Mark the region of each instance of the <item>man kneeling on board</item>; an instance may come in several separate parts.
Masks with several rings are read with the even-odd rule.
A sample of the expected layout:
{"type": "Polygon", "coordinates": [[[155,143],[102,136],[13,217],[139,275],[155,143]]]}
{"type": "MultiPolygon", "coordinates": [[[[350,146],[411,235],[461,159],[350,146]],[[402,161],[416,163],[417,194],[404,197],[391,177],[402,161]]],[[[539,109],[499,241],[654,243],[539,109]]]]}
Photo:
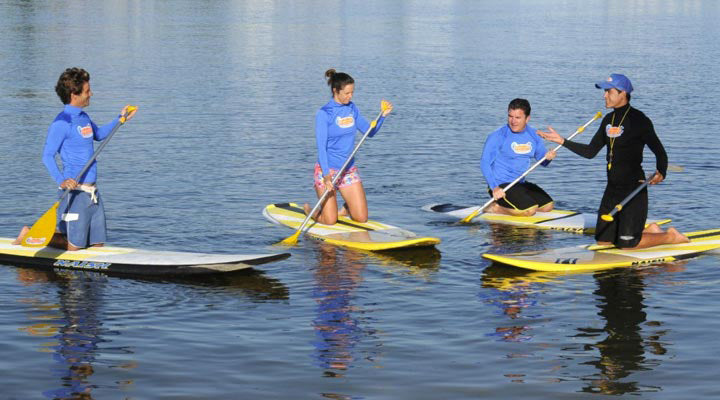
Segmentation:
{"type": "Polygon", "coordinates": [[[648,183],[652,185],[663,181],[667,172],[668,160],[666,152],[654,129],[652,122],[646,115],[629,104],[633,88],[631,82],[624,74],[612,74],[606,80],[595,84],[596,88],[604,89],[605,106],[614,110],[605,116],[598,130],[588,144],[583,144],[564,139],[549,126],[548,132],[538,131],[539,135],[545,139],[562,145],[577,154],[586,158],[594,158],[603,147],[607,147],[606,161],[607,185],[598,212],[595,239],[599,245],[614,245],[620,248],[643,248],[665,244],[689,242],[689,239],[674,228],[670,228],[665,232],[655,223],[645,227],[648,210],[648,194],[646,186],[631,199],[611,221],[602,218],[627,197],[646,179],[642,167],[643,151],[646,144],[656,157],[656,171],[648,183]]]}
{"type": "Polygon", "coordinates": [[[495,201],[485,212],[522,216],[533,216],[537,211],[546,212],[552,211],[554,204],[553,199],[539,186],[523,179],[505,192],[504,188],[523,174],[527,169],[532,157],[536,160],[547,159],[540,165],[547,166],[551,160],[555,158],[556,153],[552,150],[548,151],[545,145],[532,126],[528,125],[531,109],[529,102],[525,99],[516,98],[508,104],[508,123],[490,134],[486,140],[481,159],[481,169],[488,185],[488,192],[495,201]]]}
{"type": "MultiPolygon", "coordinates": [[[[90,75],[82,68],[68,68],[60,76],[55,89],[56,93],[65,106],[49,127],[42,157],[43,162],[53,178],[59,186],[58,196],[62,195],[67,188],[71,190],[58,207],[58,217],[57,230],[50,241],[49,246],[73,251],[89,247],[101,247],[106,240],[106,227],[103,203],[96,186],[97,166],[95,161],[78,181],[74,179],[82,170],[93,155],[93,140],[102,141],[120,121],[121,116],[126,115],[126,121],[133,117],[136,110],[130,111],[126,105],[118,117],[106,125],[98,127],[82,109],[88,106],[93,93],[90,88],[90,75]],[[61,157],[62,171],[58,166],[54,156],[59,153],[61,157]]],[[[26,225],[12,244],[20,244],[30,230],[26,225]]]]}

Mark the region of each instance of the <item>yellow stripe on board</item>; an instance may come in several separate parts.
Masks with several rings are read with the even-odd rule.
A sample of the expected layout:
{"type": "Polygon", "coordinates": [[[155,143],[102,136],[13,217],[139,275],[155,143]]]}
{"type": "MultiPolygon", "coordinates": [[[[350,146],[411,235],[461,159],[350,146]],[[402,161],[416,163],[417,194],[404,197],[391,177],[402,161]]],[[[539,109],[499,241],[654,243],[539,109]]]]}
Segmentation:
{"type": "Polygon", "coordinates": [[[702,231],[690,232],[684,233],[692,242],[685,244],[669,244],[652,247],[644,249],[618,249],[613,246],[615,245],[605,245],[591,244],[586,247],[586,250],[610,252],[611,250],[620,251],[631,251],[637,253],[644,251],[653,251],[657,249],[664,249],[669,247],[670,245],[672,249],[679,249],[679,246],[692,246],[703,242],[720,239],[720,229],[711,229],[702,231]]]}
{"type": "Polygon", "coordinates": [[[390,242],[362,242],[338,240],[311,234],[315,238],[336,245],[358,249],[364,250],[375,251],[390,250],[394,249],[410,247],[429,246],[439,244],[440,240],[436,238],[425,237],[406,240],[390,242]]]}
{"type": "Polygon", "coordinates": [[[634,249],[630,250],[626,249],[619,249],[597,250],[598,253],[610,254],[629,255],[629,256],[636,255],[640,256],[641,254],[654,253],[665,251],[682,252],[702,252],[714,249],[719,248],[720,244],[716,243],[710,243],[703,245],[701,241],[700,242],[681,244],[663,245],[640,249],[634,249]]]}
{"type": "MultiPolygon", "coordinates": [[[[338,221],[343,223],[339,223],[332,225],[327,225],[315,222],[311,222],[311,226],[341,232],[351,232],[369,230],[393,229],[394,227],[375,221],[369,221],[365,223],[356,222],[349,218],[345,217],[339,217],[338,221]]],[[[282,219],[282,223],[294,228],[298,228],[306,216],[299,205],[295,203],[288,204],[299,211],[290,210],[272,205],[267,207],[268,211],[273,215],[273,217],[279,220],[279,216],[289,217],[286,219],[282,219]]]]}
{"type": "Polygon", "coordinates": [[[655,263],[670,262],[677,260],[677,258],[672,256],[663,257],[646,261],[641,259],[633,259],[629,258],[627,261],[621,262],[616,261],[612,262],[601,262],[590,264],[567,264],[546,262],[526,260],[520,261],[511,257],[503,257],[502,255],[484,254],[483,257],[501,263],[531,270],[547,272],[567,272],[592,271],[622,267],[646,265],[655,263]]]}
{"type": "Polygon", "coordinates": [[[19,245],[11,245],[12,239],[0,238],[0,253],[10,255],[28,257],[33,257],[51,259],[60,259],[67,260],[82,261],[93,257],[120,254],[127,254],[136,251],[135,249],[114,247],[97,247],[75,251],[66,251],[59,249],[47,247],[41,248],[33,248],[23,247],[19,245]]]}

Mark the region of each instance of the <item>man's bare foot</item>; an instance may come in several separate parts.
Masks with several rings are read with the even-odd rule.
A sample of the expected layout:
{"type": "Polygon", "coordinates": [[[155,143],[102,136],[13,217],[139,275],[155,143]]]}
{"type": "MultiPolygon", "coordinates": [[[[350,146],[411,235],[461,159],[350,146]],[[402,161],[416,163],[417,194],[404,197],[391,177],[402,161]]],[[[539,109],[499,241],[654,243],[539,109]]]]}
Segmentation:
{"type": "Polygon", "coordinates": [[[342,208],[339,210],[338,215],[339,216],[347,217],[349,216],[349,212],[347,208],[345,203],[342,208]]]}
{"type": "Polygon", "coordinates": [[[661,228],[655,223],[652,223],[648,225],[644,230],[645,233],[661,233],[663,232],[661,228]]]}
{"type": "Polygon", "coordinates": [[[675,244],[684,243],[689,243],[690,239],[688,238],[680,232],[675,228],[671,227],[667,229],[667,233],[671,236],[671,243],[675,244]]]}
{"type": "Polygon", "coordinates": [[[18,236],[11,244],[14,245],[20,245],[30,229],[28,226],[23,226],[18,236]]]}

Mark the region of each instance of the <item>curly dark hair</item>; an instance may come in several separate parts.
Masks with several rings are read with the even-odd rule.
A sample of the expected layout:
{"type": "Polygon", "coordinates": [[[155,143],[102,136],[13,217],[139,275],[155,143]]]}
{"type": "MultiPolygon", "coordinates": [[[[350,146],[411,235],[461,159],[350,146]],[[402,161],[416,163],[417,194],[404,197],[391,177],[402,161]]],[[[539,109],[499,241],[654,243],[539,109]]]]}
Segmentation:
{"type": "Polygon", "coordinates": [[[71,100],[71,94],[79,95],[83,92],[84,83],[90,81],[90,76],[88,72],[81,68],[74,67],[72,68],[67,68],[60,76],[56,85],[55,90],[57,94],[60,98],[63,104],[69,104],[71,100]]]}

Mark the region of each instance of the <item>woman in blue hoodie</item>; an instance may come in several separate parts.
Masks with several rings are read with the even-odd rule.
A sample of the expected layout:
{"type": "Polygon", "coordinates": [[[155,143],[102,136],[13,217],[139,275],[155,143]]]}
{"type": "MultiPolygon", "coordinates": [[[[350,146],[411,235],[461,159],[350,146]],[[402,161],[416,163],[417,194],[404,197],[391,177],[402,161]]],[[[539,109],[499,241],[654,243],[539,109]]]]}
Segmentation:
{"type": "MultiPolygon", "coordinates": [[[[353,150],[357,131],[366,132],[370,127],[370,122],[362,116],[352,100],[354,89],[354,79],[349,75],[329,68],[325,73],[333,98],[316,113],[315,129],[318,153],[318,157],[314,173],[314,186],[319,199],[322,196],[353,150]]],[[[352,159],[333,190],[338,189],[345,202],[343,209],[338,213],[337,199],[333,192],[328,196],[319,213],[312,217],[319,222],[325,224],[335,224],[339,215],[349,216],[356,221],[365,223],[368,219],[368,208],[364,189],[357,168],[352,159]]],[[[380,128],[385,118],[392,110],[392,104],[388,102],[388,106],[382,114],[376,125],[368,136],[372,137],[380,128]]],[[[307,202],[304,206],[306,215],[311,211],[311,207],[307,202]]]]}

